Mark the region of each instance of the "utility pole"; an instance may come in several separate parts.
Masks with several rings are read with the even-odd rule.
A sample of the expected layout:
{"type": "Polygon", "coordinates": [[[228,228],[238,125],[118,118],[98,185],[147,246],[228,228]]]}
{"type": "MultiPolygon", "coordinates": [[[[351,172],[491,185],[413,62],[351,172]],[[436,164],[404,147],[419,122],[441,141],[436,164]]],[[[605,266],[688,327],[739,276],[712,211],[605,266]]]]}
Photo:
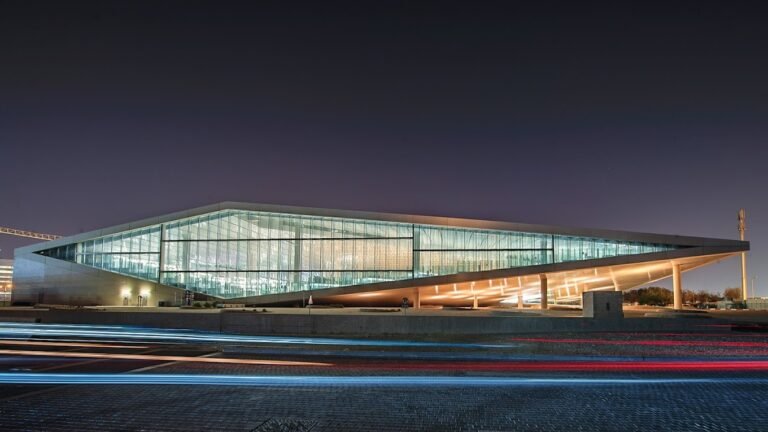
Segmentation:
{"type": "MultiPolygon", "coordinates": [[[[746,257],[746,252],[741,252],[741,273],[742,283],[742,299],[745,303],[748,295],[747,288],[746,257]]],[[[740,240],[745,241],[746,220],[746,214],[745,209],[739,209],[738,218],[738,228],[740,236],[740,240]]]]}

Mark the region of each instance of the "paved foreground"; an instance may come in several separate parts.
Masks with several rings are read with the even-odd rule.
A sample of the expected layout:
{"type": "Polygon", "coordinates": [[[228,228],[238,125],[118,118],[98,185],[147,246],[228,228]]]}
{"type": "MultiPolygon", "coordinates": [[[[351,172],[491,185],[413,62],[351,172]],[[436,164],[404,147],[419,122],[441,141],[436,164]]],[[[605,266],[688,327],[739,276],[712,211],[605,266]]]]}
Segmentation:
{"type": "Polygon", "coordinates": [[[473,343],[232,336],[189,332],[112,327],[0,324],[0,395],[0,430],[174,430],[296,431],[465,430],[511,431],[526,430],[662,430],[754,431],[768,428],[768,333],[714,329],[709,333],[536,335],[490,338],[473,343]]]}

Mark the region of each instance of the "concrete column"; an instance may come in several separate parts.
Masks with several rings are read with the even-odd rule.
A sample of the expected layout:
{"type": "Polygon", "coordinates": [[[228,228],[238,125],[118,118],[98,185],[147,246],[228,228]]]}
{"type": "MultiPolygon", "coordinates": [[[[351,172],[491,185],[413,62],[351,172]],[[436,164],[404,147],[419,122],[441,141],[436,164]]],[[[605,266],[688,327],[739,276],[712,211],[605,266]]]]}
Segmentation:
{"type": "Polygon", "coordinates": [[[477,309],[478,307],[478,303],[477,294],[474,294],[473,299],[473,309],[477,309]]]}
{"type": "Polygon", "coordinates": [[[680,264],[674,263],[672,265],[673,287],[674,310],[682,310],[682,288],[681,279],[680,264]]]}
{"type": "MultiPolygon", "coordinates": [[[[747,285],[746,260],[746,252],[742,252],[741,255],[742,287],[742,301],[746,301],[748,297],[747,285]]],[[[743,240],[743,234],[742,236],[742,242],[743,240]]]]}
{"type": "Polygon", "coordinates": [[[522,309],[524,308],[522,291],[520,291],[517,295],[517,307],[518,309],[522,309]]]}
{"type": "Polygon", "coordinates": [[[421,305],[420,298],[420,291],[417,287],[415,294],[415,298],[414,305],[415,309],[420,309],[421,305]]]}
{"type": "Polygon", "coordinates": [[[617,282],[617,280],[613,271],[613,269],[610,269],[610,274],[613,286],[615,291],[621,291],[617,282]]]}
{"type": "Polygon", "coordinates": [[[548,287],[547,278],[545,274],[539,274],[540,279],[541,299],[541,309],[544,310],[548,309],[548,300],[547,296],[548,292],[548,287]]]}

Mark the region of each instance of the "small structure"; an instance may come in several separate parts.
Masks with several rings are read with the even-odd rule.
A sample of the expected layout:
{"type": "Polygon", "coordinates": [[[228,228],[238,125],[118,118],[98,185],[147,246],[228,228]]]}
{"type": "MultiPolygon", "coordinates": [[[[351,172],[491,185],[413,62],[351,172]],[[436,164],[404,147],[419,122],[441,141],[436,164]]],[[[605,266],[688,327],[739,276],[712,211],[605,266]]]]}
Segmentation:
{"type": "Polygon", "coordinates": [[[622,292],[614,291],[591,291],[583,293],[583,317],[587,318],[606,319],[623,319],[623,296],[622,292]]]}
{"type": "Polygon", "coordinates": [[[743,309],[745,309],[745,303],[741,301],[722,300],[717,302],[717,309],[720,310],[743,309]]]}
{"type": "Polygon", "coordinates": [[[747,309],[752,310],[768,310],[768,298],[762,297],[764,298],[750,298],[746,300],[747,309]]]}

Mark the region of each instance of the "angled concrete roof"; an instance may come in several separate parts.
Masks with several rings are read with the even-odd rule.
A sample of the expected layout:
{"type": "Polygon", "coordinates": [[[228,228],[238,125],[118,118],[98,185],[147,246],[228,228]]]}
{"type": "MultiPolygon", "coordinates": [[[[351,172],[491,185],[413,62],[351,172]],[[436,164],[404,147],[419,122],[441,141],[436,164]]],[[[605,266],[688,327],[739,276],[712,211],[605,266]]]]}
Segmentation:
{"type": "Polygon", "coordinates": [[[236,202],[222,202],[214,204],[108,227],[16,249],[16,254],[33,252],[129,230],[150,226],[223,210],[240,210],[315,216],[370,220],[416,224],[536,233],[597,238],[615,240],[694,247],[706,247],[710,253],[744,251],[749,250],[749,242],[736,240],[673,235],[587,228],[573,228],[557,226],[447,217],[359,211],[236,202]]]}

